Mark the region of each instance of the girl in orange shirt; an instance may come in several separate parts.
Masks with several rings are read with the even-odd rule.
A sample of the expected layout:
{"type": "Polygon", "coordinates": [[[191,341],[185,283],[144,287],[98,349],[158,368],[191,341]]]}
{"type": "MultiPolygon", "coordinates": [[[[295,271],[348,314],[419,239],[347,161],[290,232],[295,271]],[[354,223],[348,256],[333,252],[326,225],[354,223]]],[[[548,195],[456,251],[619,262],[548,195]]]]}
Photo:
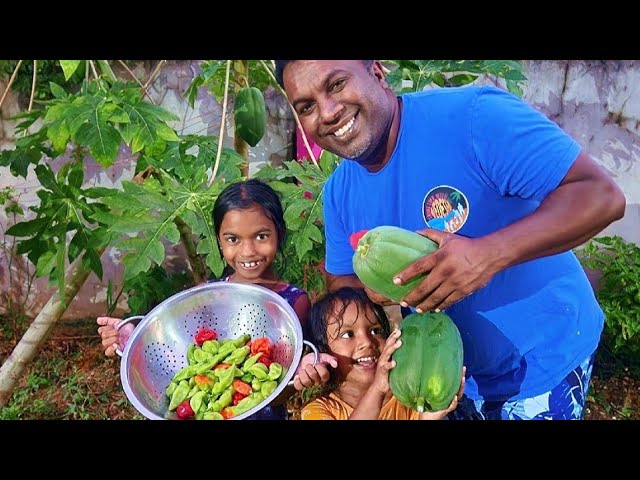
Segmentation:
{"type": "Polygon", "coordinates": [[[332,369],[329,381],[323,385],[322,395],[306,405],[301,412],[301,420],[343,420],[350,419],[393,420],[439,420],[455,409],[464,389],[464,368],[460,389],[447,410],[419,413],[403,405],[392,395],[389,384],[389,371],[396,365],[390,356],[402,344],[399,329],[390,334],[389,321],[382,307],[372,302],[362,290],[346,287],[326,295],[313,305],[306,328],[308,337],[318,347],[319,351],[331,354],[337,360],[337,368],[332,369]]]}

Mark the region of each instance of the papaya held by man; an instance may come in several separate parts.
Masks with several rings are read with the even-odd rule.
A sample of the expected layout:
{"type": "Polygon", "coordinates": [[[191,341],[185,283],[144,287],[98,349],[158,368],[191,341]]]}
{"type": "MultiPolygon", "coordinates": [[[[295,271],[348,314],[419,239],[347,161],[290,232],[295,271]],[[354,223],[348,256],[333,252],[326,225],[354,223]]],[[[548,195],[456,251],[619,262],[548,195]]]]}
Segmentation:
{"type": "MultiPolygon", "coordinates": [[[[586,277],[572,250],[624,215],[625,197],[609,175],[560,127],[520,99],[494,86],[441,88],[396,97],[388,86],[381,63],[371,60],[278,60],[277,74],[305,129],[319,146],[345,158],[326,183],[323,196],[328,286],[332,291],[342,286],[363,286],[353,272],[350,234],[385,224],[419,232],[438,243],[440,247],[397,274],[395,281],[403,283],[420,274],[429,273],[401,302],[422,311],[446,309],[457,325],[463,339],[467,377],[466,394],[474,401],[460,404],[454,415],[465,418],[581,418],[595,352],[605,319],[586,277]]],[[[327,366],[299,368],[298,386],[323,380],[327,366]]],[[[368,290],[375,302],[386,301],[368,290]]]]}

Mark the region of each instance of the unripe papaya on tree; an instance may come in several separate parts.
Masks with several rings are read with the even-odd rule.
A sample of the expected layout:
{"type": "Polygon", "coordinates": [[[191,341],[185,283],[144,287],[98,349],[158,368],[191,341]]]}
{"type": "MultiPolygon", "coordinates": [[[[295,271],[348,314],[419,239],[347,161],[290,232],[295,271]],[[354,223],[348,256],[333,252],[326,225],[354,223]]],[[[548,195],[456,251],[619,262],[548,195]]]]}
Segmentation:
{"type": "Polygon", "coordinates": [[[238,91],[235,97],[234,118],[236,133],[252,147],[256,146],[263,137],[266,125],[266,109],[264,99],[261,91],[255,87],[244,87],[238,91]]]}

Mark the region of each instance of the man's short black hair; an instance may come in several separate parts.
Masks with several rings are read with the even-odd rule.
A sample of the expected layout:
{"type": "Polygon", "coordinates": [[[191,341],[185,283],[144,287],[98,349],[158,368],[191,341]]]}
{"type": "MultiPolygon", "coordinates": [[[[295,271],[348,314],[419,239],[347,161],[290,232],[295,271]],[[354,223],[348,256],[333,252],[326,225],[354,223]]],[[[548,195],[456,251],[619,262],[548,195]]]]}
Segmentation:
{"type": "MultiPolygon", "coordinates": [[[[284,89],[283,77],[283,73],[286,66],[289,63],[296,61],[297,60],[275,60],[275,76],[278,83],[284,89]]],[[[373,64],[374,60],[361,60],[366,65],[367,69],[373,64]]]]}

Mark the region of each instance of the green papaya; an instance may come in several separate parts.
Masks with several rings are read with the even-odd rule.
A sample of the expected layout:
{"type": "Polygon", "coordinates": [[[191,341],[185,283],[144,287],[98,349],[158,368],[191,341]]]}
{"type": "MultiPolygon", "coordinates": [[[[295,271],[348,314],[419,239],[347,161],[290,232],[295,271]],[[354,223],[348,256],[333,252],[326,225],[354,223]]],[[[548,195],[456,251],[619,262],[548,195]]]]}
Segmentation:
{"type": "Polygon", "coordinates": [[[355,274],[366,287],[391,300],[398,302],[421,282],[426,275],[420,276],[403,285],[395,285],[392,280],[395,275],[420,258],[438,249],[438,244],[427,238],[415,232],[392,226],[380,226],[366,232],[358,241],[352,262],[355,274]]]}
{"type": "Polygon", "coordinates": [[[421,314],[415,313],[404,318],[400,325],[402,345],[393,353],[392,358],[397,364],[390,372],[389,382],[392,393],[399,402],[419,412],[444,410],[450,405],[460,386],[463,363],[463,346],[459,331],[452,319],[445,313],[428,312],[421,314]]]}
{"type": "Polygon", "coordinates": [[[264,134],[266,126],[266,109],[264,99],[261,91],[255,87],[244,87],[237,92],[235,97],[234,114],[235,130],[238,135],[252,147],[255,147],[262,138],[264,134]]]}

